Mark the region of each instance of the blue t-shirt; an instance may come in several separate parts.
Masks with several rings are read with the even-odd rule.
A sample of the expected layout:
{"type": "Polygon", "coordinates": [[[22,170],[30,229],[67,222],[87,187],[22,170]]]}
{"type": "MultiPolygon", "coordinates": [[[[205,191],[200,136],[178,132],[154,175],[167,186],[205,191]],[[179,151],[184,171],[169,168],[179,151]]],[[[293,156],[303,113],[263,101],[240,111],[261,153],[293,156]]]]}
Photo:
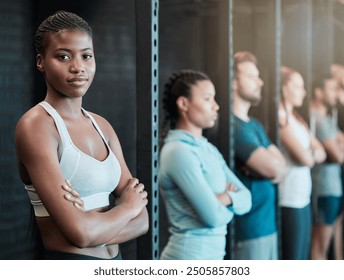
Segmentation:
{"type": "Polygon", "coordinates": [[[275,204],[276,194],[275,185],[270,181],[265,178],[258,176],[246,176],[242,170],[250,156],[257,148],[262,147],[267,148],[272,144],[268,137],[262,124],[251,116],[249,122],[244,121],[235,116],[235,129],[234,134],[235,144],[235,173],[244,185],[251,191],[252,199],[252,209],[245,215],[236,217],[236,240],[245,240],[257,238],[271,234],[277,231],[276,220],[276,211],[275,204]]]}

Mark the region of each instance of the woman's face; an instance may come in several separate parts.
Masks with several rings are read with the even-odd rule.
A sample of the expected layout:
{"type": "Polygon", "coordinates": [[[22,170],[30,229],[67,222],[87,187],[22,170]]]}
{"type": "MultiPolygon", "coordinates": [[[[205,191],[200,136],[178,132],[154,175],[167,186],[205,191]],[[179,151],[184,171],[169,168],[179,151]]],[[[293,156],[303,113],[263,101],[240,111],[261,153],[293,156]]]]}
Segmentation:
{"type": "Polygon", "coordinates": [[[46,39],[46,46],[43,54],[37,56],[37,65],[38,69],[44,72],[47,85],[48,91],[73,98],[83,96],[91,85],[95,74],[96,67],[94,55],[92,38],[85,32],[77,30],[75,31],[64,31],[48,35],[46,39]]]}
{"type": "Polygon", "coordinates": [[[292,74],[289,80],[286,84],[282,86],[283,96],[285,102],[288,103],[294,107],[298,107],[302,106],[303,102],[304,99],[306,95],[306,91],[304,87],[304,81],[302,77],[299,73],[296,72],[292,74]]]}
{"type": "Polygon", "coordinates": [[[218,115],[219,106],[215,100],[215,90],[214,86],[212,82],[208,80],[197,81],[197,83],[193,85],[192,84],[190,97],[188,99],[187,110],[186,115],[189,121],[195,126],[202,129],[209,128],[213,127],[217,119],[218,115]]]}

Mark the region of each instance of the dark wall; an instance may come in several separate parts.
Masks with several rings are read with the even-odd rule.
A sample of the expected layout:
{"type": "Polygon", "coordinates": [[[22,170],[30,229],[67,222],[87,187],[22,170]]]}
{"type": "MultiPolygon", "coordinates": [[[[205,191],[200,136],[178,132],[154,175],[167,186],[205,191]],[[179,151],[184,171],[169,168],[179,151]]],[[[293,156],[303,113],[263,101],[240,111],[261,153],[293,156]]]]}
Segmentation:
{"type": "Polygon", "coordinates": [[[334,1],[332,4],[332,11],[333,15],[332,19],[333,33],[333,49],[334,47],[333,56],[333,60],[335,63],[344,64],[344,52],[343,43],[344,21],[344,5],[338,1],[334,1]]]}
{"type": "MultiPolygon", "coordinates": [[[[0,259],[28,259],[37,258],[36,254],[41,247],[39,236],[34,226],[31,206],[26,193],[18,175],[15,159],[14,140],[14,132],[16,123],[22,114],[35,104],[43,99],[45,95],[45,89],[44,80],[35,68],[33,40],[34,32],[40,22],[48,16],[58,10],[65,10],[75,12],[88,21],[94,31],[94,43],[97,66],[97,72],[93,84],[84,99],[83,107],[105,117],[113,126],[121,142],[124,155],[127,163],[134,176],[136,172],[136,68],[135,11],[134,0],[72,1],[61,0],[57,1],[0,0],[0,29],[1,33],[0,76],[0,137],[1,141],[0,150],[0,208],[0,259]]],[[[125,259],[136,259],[136,245],[135,240],[122,245],[122,254],[125,259]]]]}
{"type": "Polygon", "coordinates": [[[257,58],[260,75],[264,83],[262,90],[262,99],[259,105],[251,108],[250,113],[263,122],[268,133],[274,142],[276,138],[276,130],[274,121],[276,114],[276,36],[276,5],[275,0],[258,0],[254,1],[244,0],[233,0],[233,43],[234,53],[241,51],[251,51],[257,58]]]}
{"type": "Polygon", "coordinates": [[[312,50],[313,46],[312,41],[312,2],[308,0],[290,0],[286,1],[282,1],[282,28],[281,32],[282,38],[282,46],[281,50],[282,60],[282,65],[293,68],[300,72],[300,73],[304,79],[307,94],[302,107],[297,109],[300,114],[308,121],[309,115],[309,104],[311,100],[312,92],[312,81],[313,77],[312,66],[312,50]]]}
{"type": "Polygon", "coordinates": [[[32,31],[32,8],[29,1],[21,1],[1,0],[0,9],[0,30],[1,34],[0,53],[0,165],[0,249],[0,259],[20,259],[33,258],[35,242],[30,242],[32,241],[29,229],[31,210],[30,205],[19,178],[16,167],[14,140],[14,130],[16,123],[24,111],[30,107],[30,99],[33,89],[32,61],[33,62],[31,39],[32,31]]]}

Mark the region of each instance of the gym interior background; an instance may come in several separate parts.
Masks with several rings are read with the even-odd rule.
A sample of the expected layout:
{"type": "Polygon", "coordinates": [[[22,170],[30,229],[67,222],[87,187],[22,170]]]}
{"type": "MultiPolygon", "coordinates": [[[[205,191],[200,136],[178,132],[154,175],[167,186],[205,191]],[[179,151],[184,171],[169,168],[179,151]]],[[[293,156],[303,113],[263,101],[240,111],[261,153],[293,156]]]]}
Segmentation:
{"type": "Polygon", "coordinates": [[[97,73],[93,84],[84,100],[83,107],[102,115],[110,121],[119,136],[127,163],[134,176],[141,178],[150,192],[150,230],[147,235],[122,245],[123,259],[158,259],[161,248],[166,244],[168,236],[166,215],[158,194],[156,183],[158,160],[159,121],[162,117],[159,108],[164,83],[173,71],[182,68],[192,68],[206,72],[214,82],[220,107],[220,117],[216,127],[206,132],[207,137],[218,146],[231,167],[234,153],[231,143],[231,99],[232,55],[238,50],[249,50],[257,56],[262,79],[264,83],[262,103],[251,112],[263,122],[274,142],[278,144],[276,117],[280,86],[279,66],[285,65],[299,70],[304,77],[308,94],[305,104],[300,110],[302,116],[308,120],[308,105],[310,101],[313,82],[326,76],[331,63],[344,64],[343,34],[344,30],[344,4],[339,0],[126,0],[79,1],[56,0],[0,0],[0,194],[0,259],[39,259],[42,248],[28,197],[17,173],[14,143],[14,131],[16,123],[23,113],[45,97],[44,79],[36,69],[33,37],[35,30],[43,19],[58,10],[72,11],[86,19],[93,28],[97,73]]]}

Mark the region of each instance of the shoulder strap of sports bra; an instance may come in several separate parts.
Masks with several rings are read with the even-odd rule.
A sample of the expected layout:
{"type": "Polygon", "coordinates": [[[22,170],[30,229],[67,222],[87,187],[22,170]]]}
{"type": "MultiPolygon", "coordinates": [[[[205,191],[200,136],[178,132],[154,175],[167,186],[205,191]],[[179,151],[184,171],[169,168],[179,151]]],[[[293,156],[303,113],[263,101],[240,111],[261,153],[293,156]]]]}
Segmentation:
{"type": "Polygon", "coordinates": [[[43,101],[38,104],[38,105],[42,106],[52,118],[53,118],[62,142],[63,148],[66,148],[70,143],[71,145],[71,140],[68,131],[62,118],[58,113],[48,102],[44,101],[43,101]]]}
{"type": "Polygon", "coordinates": [[[91,114],[84,109],[82,108],[83,113],[89,118],[96,129],[100,135],[107,146],[108,146],[108,144],[105,137],[97,123],[91,114]]]}

